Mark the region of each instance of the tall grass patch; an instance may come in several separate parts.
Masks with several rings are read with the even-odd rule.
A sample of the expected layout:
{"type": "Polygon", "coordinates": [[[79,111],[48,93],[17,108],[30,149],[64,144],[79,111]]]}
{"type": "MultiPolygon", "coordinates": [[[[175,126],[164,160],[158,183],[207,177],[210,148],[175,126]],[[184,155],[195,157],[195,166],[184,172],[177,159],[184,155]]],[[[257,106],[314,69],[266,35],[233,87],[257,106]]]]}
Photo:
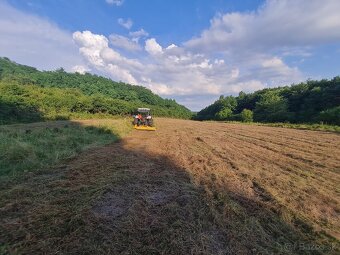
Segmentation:
{"type": "Polygon", "coordinates": [[[107,144],[115,141],[127,133],[130,129],[128,120],[122,119],[114,120],[99,120],[77,121],[59,121],[43,123],[14,125],[9,125],[0,127],[0,178],[7,176],[12,177],[19,175],[20,173],[33,171],[42,170],[56,164],[61,161],[75,156],[82,151],[86,149],[107,144]]]}

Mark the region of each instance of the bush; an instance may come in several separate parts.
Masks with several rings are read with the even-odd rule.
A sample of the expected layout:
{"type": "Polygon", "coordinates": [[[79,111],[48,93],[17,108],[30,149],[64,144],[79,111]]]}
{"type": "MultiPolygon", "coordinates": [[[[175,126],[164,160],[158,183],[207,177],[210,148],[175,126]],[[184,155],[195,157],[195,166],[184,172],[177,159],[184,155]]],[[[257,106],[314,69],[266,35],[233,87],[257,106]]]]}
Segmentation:
{"type": "Polygon", "coordinates": [[[333,124],[340,125],[340,106],[338,106],[333,108],[321,112],[319,116],[319,121],[325,122],[325,123],[329,124],[333,124]]]}
{"type": "Polygon", "coordinates": [[[223,109],[216,113],[215,115],[215,119],[220,120],[226,120],[231,118],[233,114],[232,115],[232,110],[228,108],[223,108],[223,109]]]}
{"type": "Polygon", "coordinates": [[[240,120],[243,122],[253,122],[253,113],[252,111],[247,109],[243,109],[241,113],[240,114],[240,120]]]}

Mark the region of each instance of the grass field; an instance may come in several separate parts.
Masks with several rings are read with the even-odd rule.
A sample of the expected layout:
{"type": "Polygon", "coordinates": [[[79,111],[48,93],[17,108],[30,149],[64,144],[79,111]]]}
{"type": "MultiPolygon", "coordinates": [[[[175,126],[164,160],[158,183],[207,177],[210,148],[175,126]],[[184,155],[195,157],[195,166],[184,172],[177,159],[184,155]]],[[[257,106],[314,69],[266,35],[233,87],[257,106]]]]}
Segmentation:
{"type": "Polygon", "coordinates": [[[30,124],[5,125],[0,127],[0,153],[1,157],[0,166],[0,177],[14,177],[19,175],[23,172],[35,171],[39,170],[42,171],[47,167],[54,165],[63,160],[73,157],[82,151],[89,148],[99,146],[113,142],[123,136],[129,131],[130,121],[126,119],[118,119],[114,120],[108,119],[100,119],[95,120],[62,121],[46,122],[42,122],[30,124]]]}
{"type": "MultiPolygon", "coordinates": [[[[340,233],[339,217],[340,209],[339,187],[340,179],[340,138],[338,133],[281,128],[276,127],[167,119],[157,119],[157,132],[133,131],[118,142],[85,150],[78,155],[55,163],[48,171],[32,171],[21,175],[25,178],[8,178],[0,185],[0,230],[1,252],[12,254],[338,254],[340,233]]],[[[126,134],[125,124],[111,124],[121,126],[121,130],[113,134],[126,134]]],[[[98,126],[81,121],[80,126],[98,126]]],[[[16,131],[10,126],[6,126],[8,130],[16,131]]],[[[22,130],[29,126],[20,126],[22,130]]]]}

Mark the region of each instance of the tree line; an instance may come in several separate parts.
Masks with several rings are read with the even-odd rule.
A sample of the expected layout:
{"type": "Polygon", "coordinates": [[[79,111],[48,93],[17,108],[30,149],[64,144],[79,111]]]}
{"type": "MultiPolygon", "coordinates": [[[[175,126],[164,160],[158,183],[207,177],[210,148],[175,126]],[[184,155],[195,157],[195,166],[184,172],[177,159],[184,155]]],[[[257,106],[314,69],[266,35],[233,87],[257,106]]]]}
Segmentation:
{"type": "Polygon", "coordinates": [[[340,77],[338,76],[329,80],[325,79],[317,81],[309,80],[296,85],[273,88],[269,88],[249,93],[240,92],[238,96],[225,96],[221,95],[219,99],[212,104],[198,112],[194,118],[198,120],[231,120],[249,122],[253,121],[260,122],[279,122],[302,123],[320,123],[340,125],[340,77]]]}
{"type": "Polygon", "coordinates": [[[61,68],[55,71],[40,71],[32,67],[17,64],[6,58],[0,58],[0,123],[29,122],[46,119],[54,119],[67,118],[83,114],[84,116],[93,114],[120,115],[127,115],[132,113],[139,107],[148,107],[152,109],[154,115],[159,116],[182,118],[191,118],[192,114],[190,110],[171,99],[164,99],[142,86],[136,86],[119,82],[115,82],[106,78],[91,74],[67,73],[61,68]]]}
{"type": "Polygon", "coordinates": [[[265,89],[249,93],[240,92],[238,96],[225,96],[221,95],[219,99],[193,116],[190,110],[171,99],[164,99],[144,87],[117,82],[92,74],[67,73],[61,68],[55,71],[40,71],[32,67],[18,64],[6,58],[0,58],[0,123],[30,122],[38,120],[68,118],[80,116],[86,117],[93,114],[116,115],[127,115],[132,113],[139,107],[148,107],[152,109],[154,115],[158,116],[182,118],[192,118],[198,120],[231,120],[239,121],[307,123],[320,123],[340,125],[340,76],[335,77],[329,80],[324,79],[319,81],[310,80],[296,85],[265,89]]]}

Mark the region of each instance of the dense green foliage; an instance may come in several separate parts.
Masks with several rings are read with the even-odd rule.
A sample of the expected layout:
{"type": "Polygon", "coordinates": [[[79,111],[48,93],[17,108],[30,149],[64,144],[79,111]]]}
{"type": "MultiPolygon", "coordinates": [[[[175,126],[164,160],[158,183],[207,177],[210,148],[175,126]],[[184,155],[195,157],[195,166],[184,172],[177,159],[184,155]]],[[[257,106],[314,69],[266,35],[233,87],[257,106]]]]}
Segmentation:
{"type": "Polygon", "coordinates": [[[201,120],[233,120],[249,122],[253,120],[259,122],[274,122],[309,123],[322,123],[340,125],[340,77],[338,76],[330,80],[309,81],[295,85],[261,90],[247,94],[241,91],[237,97],[230,96],[226,97],[222,96],[211,105],[197,113],[196,119],[201,120]]]}
{"type": "Polygon", "coordinates": [[[242,122],[252,122],[253,120],[253,113],[252,111],[247,109],[243,109],[241,113],[240,114],[240,118],[242,122]]]}
{"type": "Polygon", "coordinates": [[[154,94],[148,89],[141,86],[135,86],[119,82],[115,82],[109,79],[95,75],[90,74],[68,73],[61,69],[54,71],[39,71],[32,67],[17,64],[6,58],[0,58],[0,123],[30,122],[42,119],[55,119],[75,117],[81,115],[101,114],[108,115],[124,115],[129,114],[135,111],[137,107],[149,107],[153,110],[153,114],[157,116],[163,116],[183,118],[191,118],[191,112],[186,108],[178,104],[173,100],[169,99],[164,99],[154,94]]]}

